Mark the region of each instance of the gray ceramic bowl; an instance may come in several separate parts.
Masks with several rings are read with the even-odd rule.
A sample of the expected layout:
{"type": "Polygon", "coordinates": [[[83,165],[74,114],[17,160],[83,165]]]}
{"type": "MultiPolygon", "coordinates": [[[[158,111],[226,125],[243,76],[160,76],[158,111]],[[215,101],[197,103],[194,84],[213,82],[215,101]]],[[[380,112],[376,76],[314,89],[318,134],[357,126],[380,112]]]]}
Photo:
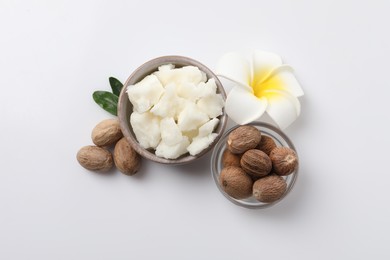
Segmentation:
{"type": "Polygon", "coordinates": [[[154,150],[141,147],[137,141],[130,123],[130,118],[133,108],[128,98],[126,91],[128,86],[136,83],[142,80],[146,76],[158,70],[158,67],[165,64],[174,64],[176,68],[191,65],[197,67],[206,74],[208,79],[214,78],[217,86],[217,92],[220,93],[226,100],[226,94],[222,85],[215,74],[208,68],[199,62],[190,58],[179,56],[164,56],[153,59],[147,62],[142,65],[132,73],[125,83],[119,97],[118,106],[118,116],[123,134],[129,142],[132,147],[142,156],[147,159],[160,163],[167,164],[184,164],[189,163],[199,158],[211,150],[221,137],[226,126],[227,120],[227,116],[223,108],[223,114],[219,117],[220,121],[215,131],[218,135],[217,137],[211,145],[196,156],[189,155],[188,153],[176,159],[166,159],[155,155],[154,150]]]}

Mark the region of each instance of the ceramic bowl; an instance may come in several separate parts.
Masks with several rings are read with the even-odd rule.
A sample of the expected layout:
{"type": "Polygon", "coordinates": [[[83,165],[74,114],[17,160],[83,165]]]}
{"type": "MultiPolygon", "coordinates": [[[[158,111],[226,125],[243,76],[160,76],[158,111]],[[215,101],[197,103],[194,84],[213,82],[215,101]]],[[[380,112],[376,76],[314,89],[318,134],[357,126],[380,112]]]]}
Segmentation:
{"type": "Polygon", "coordinates": [[[125,83],[119,97],[118,106],[118,117],[123,134],[133,148],[143,157],[152,161],[165,164],[184,164],[192,162],[204,155],[212,149],[221,137],[225,129],[227,120],[227,116],[224,109],[222,115],[218,117],[220,121],[214,132],[219,134],[211,145],[200,153],[195,156],[188,155],[188,153],[176,159],[167,159],[156,156],[154,150],[141,147],[136,138],[130,123],[130,116],[133,110],[133,108],[126,92],[128,86],[133,85],[140,81],[145,77],[158,70],[159,65],[172,64],[177,68],[190,65],[197,67],[206,74],[207,79],[214,78],[217,86],[217,92],[221,94],[224,100],[226,99],[226,94],[222,85],[218,78],[211,70],[201,63],[188,57],[178,56],[164,56],[153,59],[147,62],[142,65],[131,74],[125,83]]]}

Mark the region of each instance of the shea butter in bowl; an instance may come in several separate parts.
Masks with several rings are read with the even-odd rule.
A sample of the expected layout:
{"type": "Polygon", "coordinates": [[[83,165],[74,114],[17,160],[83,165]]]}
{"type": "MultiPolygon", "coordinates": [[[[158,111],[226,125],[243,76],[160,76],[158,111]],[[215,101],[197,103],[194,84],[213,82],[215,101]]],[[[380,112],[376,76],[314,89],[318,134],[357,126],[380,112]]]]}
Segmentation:
{"type": "Polygon", "coordinates": [[[163,164],[185,164],[193,161],[210,151],[220,139],[226,126],[227,118],[224,107],[226,96],[223,86],[214,73],[204,65],[193,59],[181,56],[162,56],[146,62],[133,72],[125,83],[119,97],[118,106],[118,116],[123,134],[133,148],[144,158],[163,164]]]}
{"type": "Polygon", "coordinates": [[[279,129],[269,124],[261,122],[254,122],[245,126],[235,126],[228,130],[226,132],[214,148],[211,159],[211,170],[213,178],[220,192],[230,201],[239,206],[252,209],[260,209],[272,206],[284,199],[290,193],[293,188],[298,175],[298,157],[293,144],[287,136],[279,129]]]}

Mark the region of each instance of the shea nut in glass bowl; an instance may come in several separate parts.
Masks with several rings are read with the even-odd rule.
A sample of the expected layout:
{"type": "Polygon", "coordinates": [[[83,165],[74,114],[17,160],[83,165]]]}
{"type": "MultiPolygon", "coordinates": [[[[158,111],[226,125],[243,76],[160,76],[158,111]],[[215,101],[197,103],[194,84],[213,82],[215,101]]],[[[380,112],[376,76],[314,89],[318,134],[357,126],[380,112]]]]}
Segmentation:
{"type": "MultiPolygon", "coordinates": [[[[123,134],[135,151],[143,157],[152,161],[160,163],[173,165],[190,163],[204,155],[214,147],[221,137],[225,129],[227,121],[227,116],[223,104],[226,99],[226,94],[222,85],[215,74],[211,70],[201,63],[188,57],[178,56],[163,56],[151,60],[143,64],[130,75],[121,91],[118,102],[118,117],[123,134]],[[180,122],[180,117],[178,105],[175,107],[176,102],[167,102],[162,106],[158,106],[158,102],[165,98],[161,95],[167,95],[169,89],[175,88],[172,93],[177,93],[177,87],[181,81],[176,78],[172,77],[174,82],[165,82],[163,81],[171,76],[164,77],[160,72],[164,72],[175,69],[177,71],[183,71],[186,69],[199,71],[202,79],[196,87],[203,86],[211,82],[214,95],[218,97],[220,105],[218,112],[215,117],[211,117],[209,113],[205,111],[203,117],[195,117],[200,128],[200,123],[205,124],[204,118],[207,113],[207,120],[210,120],[207,129],[211,131],[209,137],[208,145],[193,145],[190,150],[188,145],[186,149],[190,152],[184,152],[182,147],[171,149],[170,144],[158,149],[161,143],[156,136],[154,134],[154,146],[149,147],[149,143],[145,144],[141,138],[136,139],[144,132],[156,130],[152,127],[148,128],[145,124],[155,119],[144,117],[137,126],[131,121],[134,114],[147,113],[155,118],[159,122],[158,126],[154,125],[161,133],[161,141],[164,137],[175,145],[176,140],[174,133],[180,132],[187,142],[192,144],[197,130],[199,137],[200,129],[193,130],[189,124],[187,118],[191,117],[190,108],[185,112],[189,117],[182,116],[180,122]],[[129,100],[131,87],[135,91],[139,91],[144,87],[150,88],[146,94],[146,98],[155,98],[155,104],[148,107],[149,103],[137,104],[138,101],[142,101],[145,97],[138,98],[138,92],[135,100],[129,100]],[[166,117],[160,116],[162,112],[171,114],[171,109],[175,109],[175,116],[170,115],[166,117]],[[179,150],[181,149],[180,156],[172,155],[174,149],[179,150]],[[157,88],[151,87],[150,86],[152,80],[157,81],[157,88]],[[173,125],[174,131],[166,130],[173,125]],[[163,91],[160,96],[155,97],[159,91],[163,91]],[[165,156],[160,155],[164,152],[169,155],[165,156]],[[149,80],[146,84],[139,83],[149,80]],[[162,109],[156,112],[157,107],[162,109]],[[165,129],[165,135],[161,132],[165,129]],[[167,125],[162,125],[164,121],[167,125]],[[187,128],[182,126],[186,124],[187,128]]],[[[199,101],[190,101],[194,102],[191,107],[198,106],[199,101]]],[[[186,94],[191,93],[191,91],[187,91],[186,94]]],[[[188,100],[192,99],[190,94],[188,100]]],[[[183,85],[183,89],[188,86],[183,85]]]]}
{"type": "MultiPolygon", "coordinates": [[[[248,131],[260,132],[262,137],[258,136],[259,144],[243,153],[234,154],[236,148],[240,148],[239,145],[235,146],[231,142],[239,133],[238,128],[243,127],[238,125],[226,131],[214,148],[211,158],[211,170],[213,178],[220,192],[230,201],[236,205],[251,209],[260,209],[272,206],[284,199],[292,191],[298,175],[298,157],[294,145],[286,135],[279,129],[269,124],[261,122],[253,122],[247,125],[247,129],[241,128],[244,136],[248,137],[248,131]],[[255,176],[254,173],[258,174],[259,169],[263,169],[267,167],[261,165],[268,165],[268,170],[261,176],[255,176]],[[262,161],[258,160],[259,157],[266,158],[262,161]],[[288,165],[294,167],[283,167],[288,165]]],[[[248,143],[247,140],[241,143],[248,143]]]]}

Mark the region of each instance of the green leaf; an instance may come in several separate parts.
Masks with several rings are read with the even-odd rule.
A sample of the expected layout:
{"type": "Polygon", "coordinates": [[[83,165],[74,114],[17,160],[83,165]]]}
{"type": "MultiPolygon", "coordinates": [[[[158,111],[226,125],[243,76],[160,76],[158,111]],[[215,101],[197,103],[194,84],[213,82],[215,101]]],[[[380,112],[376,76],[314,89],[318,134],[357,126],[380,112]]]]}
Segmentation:
{"type": "Polygon", "coordinates": [[[105,110],[113,115],[117,116],[117,110],[118,96],[117,96],[112,93],[105,91],[95,91],[93,94],[93,98],[96,103],[105,110]]]}
{"type": "Polygon", "coordinates": [[[119,96],[122,88],[123,86],[123,84],[117,79],[113,77],[110,77],[109,80],[110,85],[112,89],[113,94],[116,94],[114,95],[119,96]]]}

